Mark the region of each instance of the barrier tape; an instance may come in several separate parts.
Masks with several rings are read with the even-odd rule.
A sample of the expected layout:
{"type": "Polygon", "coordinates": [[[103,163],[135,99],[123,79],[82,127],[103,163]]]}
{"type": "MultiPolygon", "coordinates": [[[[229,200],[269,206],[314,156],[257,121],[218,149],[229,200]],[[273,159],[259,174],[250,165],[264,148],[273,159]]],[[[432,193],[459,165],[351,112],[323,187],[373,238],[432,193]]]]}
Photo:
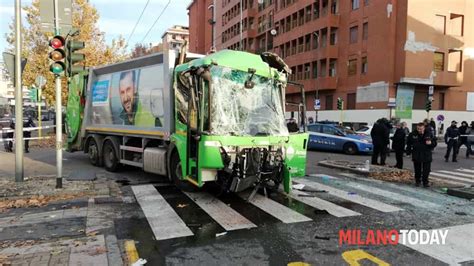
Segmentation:
{"type": "MultiPolygon", "coordinates": [[[[48,137],[35,137],[23,138],[23,140],[32,140],[47,139],[54,138],[50,136],[46,136],[48,137]]],[[[4,138],[6,139],[0,138],[0,142],[10,141],[14,141],[16,139],[12,138],[4,138]]]]}
{"type": "MultiPolygon", "coordinates": [[[[53,125],[51,126],[35,127],[23,128],[23,131],[32,131],[40,129],[56,128],[55,127],[57,126],[53,125]]],[[[0,131],[0,132],[5,133],[15,132],[15,130],[10,128],[5,128],[1,130],[0,131]]]]}

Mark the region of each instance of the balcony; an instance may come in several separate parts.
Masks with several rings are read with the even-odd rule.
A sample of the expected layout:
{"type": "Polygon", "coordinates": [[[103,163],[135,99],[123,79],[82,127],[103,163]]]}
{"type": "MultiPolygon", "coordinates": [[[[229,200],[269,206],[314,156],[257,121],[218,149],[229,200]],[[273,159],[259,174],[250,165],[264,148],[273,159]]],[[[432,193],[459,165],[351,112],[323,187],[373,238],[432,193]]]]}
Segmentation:
{"type": "MultiPolygon", "coordinates": [[[[328,90],[333,90],[337,89],[338,77],[318,77],[317,79],[295,80],[295,82],[303,85],[305,89],[306,92],[316,91],[317,90],[321,91],[328,90]]],[[[299,89],[294,87],[287,87],[286,92],[287,94],[298,93],[299,93],[299,89]]],[[[304,77],[304,73],[299,76],[304,77]]]]}
{"type": "Polygon", "coordinates": [[[436,72],[436,76],[434,80],[434,84],[436,85],[447,86],[451,87],[462,86],[463,82],[463,72],[462,72],[461,72],[441,71],[443,72],[436,72]]]}

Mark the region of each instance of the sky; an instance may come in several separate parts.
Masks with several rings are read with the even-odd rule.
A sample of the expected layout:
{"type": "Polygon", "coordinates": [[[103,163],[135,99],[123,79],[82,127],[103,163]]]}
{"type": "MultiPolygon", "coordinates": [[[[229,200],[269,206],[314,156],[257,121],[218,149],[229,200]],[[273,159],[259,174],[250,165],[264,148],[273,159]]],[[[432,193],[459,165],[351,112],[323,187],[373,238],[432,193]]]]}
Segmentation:
{"type": "MultiPolygon", "coordinates": [[[[149,3],[135,31],[128,44],[128,50],[134,47],[136,43],[143,42],[147,44],[151,43],[155,44],[161,41],[161,36],[166,29],[174,25],[188,25],[187,7],[193,0],[172,0],[168,7],[148,35],[144,41],[143,39],[145,35],[168,2],[168,0],[149,0],[149,3]]],[[[105,33],[106,40],[109,43],[121,34],[127,41],[141,13],[148,0],[89,0],[91,4],[95,6],[100,14],[100,18],[98,24],[100,30],[105,33]]],[[[9,32],[9,26],[14,16],[14,0],[0,0],[0,52],[3,52],[8,45],[6,41],[5,34],[9,32]]],[[[22,5],[30,5],[33,0],[21,0],[22,5]]]]}

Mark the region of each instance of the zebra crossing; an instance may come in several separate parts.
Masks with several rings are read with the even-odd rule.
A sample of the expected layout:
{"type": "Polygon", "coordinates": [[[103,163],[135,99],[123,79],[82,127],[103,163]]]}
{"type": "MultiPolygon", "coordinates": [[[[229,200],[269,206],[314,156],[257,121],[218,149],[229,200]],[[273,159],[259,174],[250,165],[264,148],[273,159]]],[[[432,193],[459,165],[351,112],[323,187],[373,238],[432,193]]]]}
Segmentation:
{"type": "Polygon", "coordinates": [[[440,182],[448,184],[455,186],[470,186],[474,185],[474,170],[468,169],[459,168],[451,171],[444,170],[440,170],[432,171],[429,178],[434,181],[440,182]]]}
{"type": "MultiPolygon", "coordinates": [[[[177,192],[196,206],[189,206],[189,208],[198,208],[214,222],[227,232],[256,228],[260,226],[253,216],[260,216],[260,212],[278,222],[288,224],[309,222],[315,220],[315,215],[324,211],[325,215],[341,218],[369,215],[374,212],[385,213],[401,212],[408,208],[422,208],[426,210],[435,212],[444,208],[443,204],[433,199],[440,196],[437,192],[422,189],[421,193],[427,198],[420,198],[419,188],[408,186],[402,186],[398,187],[392,184],[385,186],[376,183],[352,181],[342,177],[322,175],[311,175],[311,177],[294,179],[294,183],[302,184],[309,189],[302,191],[294,189],[290,194],[277,193],[281,199],[272,196],[266,197],[257,193],[251,201],[247,201],[250,191],[245,191],[234,196],[242,206],[238,209],[231,203],[226,202],[206,191],[194,192],[177,192]],[[304,207],[305,212],[284,201],[286,200],[304,207]],[[253,208],[252,215],[242,212],[242,210],[253,208]],[[325,193],[313,193],[319,191],[325,193]]],[[[160,193],[159,189],[150,184],[144,185],[132,186],[132,190],[154,234],[156,240],[162,240],[193,236],[197,233],[194,232],[186,219],[190,218],[177,213],[177,208],[182,208],[171,204],[167,201],[167,196],[160,193]]],[[[474,173],[469,169],[458,169],[456,178],[474,180],[474,173]]],[[[444,178],[443,175],[453,176],[453,172],[448,173],[437,170],[438,178],[444,178]]]]}

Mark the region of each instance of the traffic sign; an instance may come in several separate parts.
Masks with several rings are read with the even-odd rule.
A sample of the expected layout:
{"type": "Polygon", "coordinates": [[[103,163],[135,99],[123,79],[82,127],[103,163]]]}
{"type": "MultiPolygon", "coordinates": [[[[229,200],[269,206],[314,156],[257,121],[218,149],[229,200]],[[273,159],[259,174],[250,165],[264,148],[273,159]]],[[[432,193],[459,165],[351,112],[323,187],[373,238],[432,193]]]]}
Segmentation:
{"type": "MultiPolygon", "coordinates": [[[[39,8],[40,12],[40,30],[45,33],[56,33],[54,30],[54,1],[48,0],[40,0],[40,4],[39,8]]],[[[61,34],[65,35],[71,31],[72,27],[72,0],[58,0],[58,11],[59,29],[61,34]]]]}
{"type": "Polygon", "coordinates": [[[389,100],[387,106],[390,107],[396,107],[396,98],[389,98],[389,100]]]}
{"type": "Polygon", "coordinates": [[[429,90],[428,94],[429,96],[433,96],[434,92],[434,87],[432,84],[430,87],[429,85],[429,90]]]}
{"type": "Polygon", "coordinates": [[[320,110],[321,108],[321,106],[320,99],[315,99],[314,102],[314,109],[316,110],[320,110]]]}
{"type": "Polygon", "coordinates": [[[46,80],[44,76],[40,75],[36,77],[35,81],[35,85],[39,88],[43,87],[46,83],[46,80]]]}
{"type": "Polygon", "coordinates": [[[445,120],[445,119],[444,115],[441,114],[437,116],[437,121],[441,122],[445,120]]]}

